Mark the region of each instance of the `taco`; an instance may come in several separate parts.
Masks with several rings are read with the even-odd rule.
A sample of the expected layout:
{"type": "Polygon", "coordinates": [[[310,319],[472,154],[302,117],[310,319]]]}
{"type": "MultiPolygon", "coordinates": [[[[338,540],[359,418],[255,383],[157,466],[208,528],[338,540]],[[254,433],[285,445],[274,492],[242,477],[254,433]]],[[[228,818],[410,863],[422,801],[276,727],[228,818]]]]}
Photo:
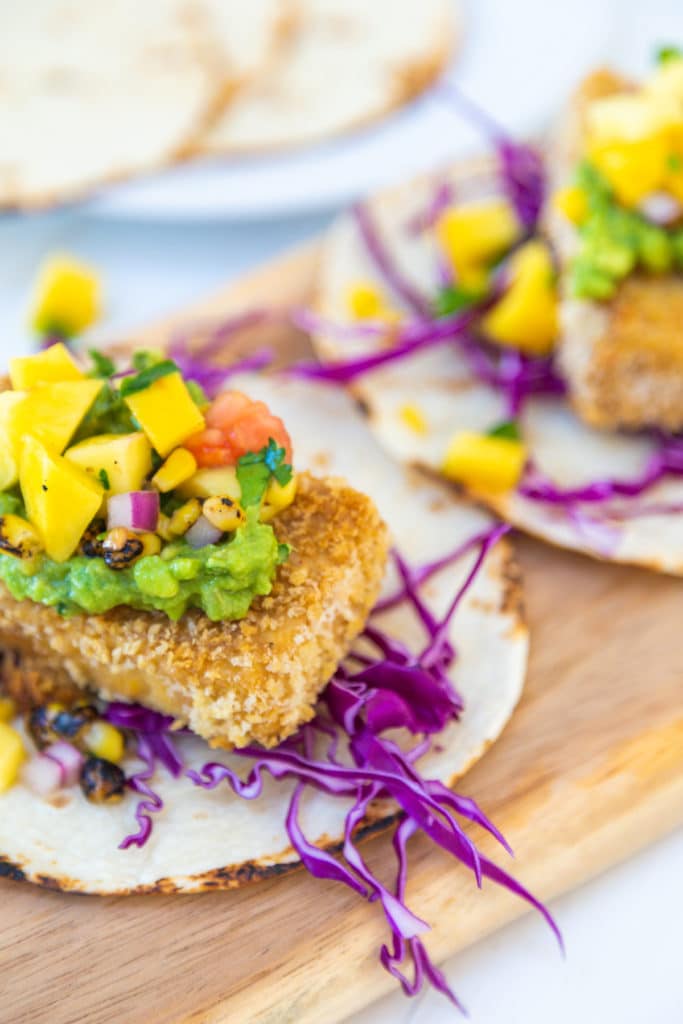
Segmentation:
{"type": "MultiPolygon", "coordinates": [[[[682,385],[675,354],[676,297],[681,289],[678,225],[654,226],[641,211],[626,208],[588,160],[578,168],[578,185],[548,190],[566,168],[567,141],[552,146],[546,168],[536,150],[514,143],[477,113],[494,142],[495,154],[389,190],[341,217],[328,232],[319,274],[316,311],[299,319],[312,331],[325,367],[302,366],[302,374],[348,385],[363,402],[376,435],[394,456],[444,475],[513,524],[555,544],[605,558],[682,575],[683,446],[678,437],[676,389],[682,385]],[[603,290],[609,273],[613,294],[577,298],[577,291],[590,287],[590,259],[612,268],[601,276],[603,290]],[[622,232],[621,250],[607,231],[622,232]]],[[[674,210],[675,140],[683,137],[683,104],[676,98],[682,61],[671,57],[649,85],[669,113],[668,143],[673,156],[658,187],[674,210]]],[[[601,74],[582,95],[604,89],[614,78],[601,74]]],[[[624,96],[623,131],[636,131],[624,96]]],[[[616,166],[618,154],[599,157],[616,166]]]]}
{"type": "Polygon", "coordinates": [[[159,355],[137,354],[132,367],[118,372],[108,359],[96,354],[96,377],[87,376],[61,344],[13,364],[5,428],[27,427],[19,447],[18,488],[9,481],[3,493],[2,610],[4,657],[0,711],[0,875],[67,891],[100,894],[199,892],[238,886],[303,863],[314,875],[347,884],[363,897],[380,901],[397,945],[384,964],[399,978],[407,956],[425,979],[452,995],[418,938],[429,927],[404,905],[406,840],[418,828],[470,868],[544,908],[512,878],[477,851],[460,820],[474,821],[505,842],[477,805],[447,788],[481,756],[503,729],[521,693],[528,650],[515,561],[490,516],[457,501],[441,485],[399,468],[380,451],[348,396],[336,388],[237,374],[206,409],[199,385],[159,355]],[[271,579],[262,572],[245,602],[222,618],[190,570],[192,560],[256,537],[264,528],[275,534],[271,579]],[[397,888],[393,893],[372,874],[355,846],[356,837],[389,824],[396,828],[397,888]],[[112,493],[107,503],[110,529],[90,524],[132,463],[120,455],[136,434],[150,442],[133,486],[126,480],[127,522],[118,522],[121,495],[112,493]],[[65,495],[57,468],[82,489],[67,505],[82,525],[52,531],[43,494],[65,495]],[[143,546],[132,566],[116,568],[106,560],[110,531],[124,529],[143,546]],[[220,476],[221,513],[242,508],[247,522],[213,525],[213,497],[205,492],[220,476]],[[149,394],[173,387],[172,413],[150,421],[149,394]],[[160,563],[189,588],[144,590],[160,563]],[[156,531],[142,512],[129,495],[157,495],[156,531]],[[395,545],[379,602],[367,618],[384,570],[387,540],[382,515],[395,545]],[[126,596],[107,589],[110,573],[124,574],[126,596]],[[48,398],[56,387],[70,411],[60,418],[48,398]],[[74,568],[97,575],[94,587],[78,586],[74,568]],[[188,528],[187,505],[202,498],[201,515],[188,528]],[[91,403],[76,421],[77,398],[86,388],[91,403]],[[112,459],[100,438],[112,426],[107,442],[120,446],[112,459]],[[42,474],[36,491],[31,473],[38,452],[42,474]],[[251,414],[226,422],[234,403],[251,414]],[[267,652],[250,672],[250,660],[261,646],[267,652]],[[295,495],[289,459],[294,451],[297,469],[295,495]],[[301,618],[314,605],[317,623],[301,618]],[[311,585],[316,601],[302,597],[311,585]]]}

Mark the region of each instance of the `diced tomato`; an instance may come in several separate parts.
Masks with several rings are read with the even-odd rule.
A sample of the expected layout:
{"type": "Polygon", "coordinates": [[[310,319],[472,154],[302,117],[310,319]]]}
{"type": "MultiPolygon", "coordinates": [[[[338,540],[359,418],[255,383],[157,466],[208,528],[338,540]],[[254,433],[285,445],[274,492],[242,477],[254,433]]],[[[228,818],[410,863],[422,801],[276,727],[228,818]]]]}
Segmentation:
{"type": "Polygon", "coordinates": [[[291,463],[292,455],[291,440],[281,419],[273,414],[263,402],[255,401],[238,391],[227,391],[222,393],[213,401],[206,414],[206,429],[186,440],[183,445],[193,453],[200,467],[211,467],[236,464],[241,456],[249,452],[255,452],[267,445],[270,438],[286,450],[286,461],[291,463]]]}

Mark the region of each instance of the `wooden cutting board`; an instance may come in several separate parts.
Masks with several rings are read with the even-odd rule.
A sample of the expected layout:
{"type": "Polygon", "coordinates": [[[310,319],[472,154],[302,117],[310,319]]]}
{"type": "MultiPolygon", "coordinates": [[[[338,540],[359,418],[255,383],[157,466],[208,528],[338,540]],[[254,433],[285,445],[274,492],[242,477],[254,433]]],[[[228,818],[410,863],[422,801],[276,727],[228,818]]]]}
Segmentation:
{"type": "MultiPolygon", "coordinates": [[[[683,581],[595,562],[519,538],[518,549],[524,572],[532,646],[529,676],[521,704],[499,742],[462,782],[459,790],[478,799],[516,849],[516,876],[546,900],[579,884],[683,823],[683,581]]],[[[388,991],[394,983],[378,965],[376,955],[385,933],[379,912],[340,887],[316,881],[300,871],[235,892],[202,896],[109,898],[69,897],[4,881],[0,884],[0,1018],[4,1024],[228,1024],[333,1024],[388,991]]],[[[438,962],[524,912],[524,905],[496,888],[477,891],[469,874],[419,837],[411,844],[410,901],[416,912],[435,924],[427,945],[438,962]]],[[[169,326],[259,302],[300,302],[309,294],[316,258],[315,247],[300,251],[166,323],[141,333],[138,340],[149,344],[164,336],[169,326]]],[[[368,860],[379,866],[390,856],[385,836],[367,843],[368,860]]],[[[498,859],[499,855],[485,839],[481,846],[498,859]]]]}

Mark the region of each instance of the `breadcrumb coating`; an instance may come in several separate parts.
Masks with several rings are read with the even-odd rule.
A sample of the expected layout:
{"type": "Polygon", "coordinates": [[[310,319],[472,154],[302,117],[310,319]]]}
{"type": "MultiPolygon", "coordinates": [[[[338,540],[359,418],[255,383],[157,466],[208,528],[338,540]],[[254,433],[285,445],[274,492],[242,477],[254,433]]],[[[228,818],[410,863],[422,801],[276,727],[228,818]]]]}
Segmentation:
{"type": "MultiPolygon", "coordinates": [[[[591,425],[604,429],[637,429],[647,426],[658,426],[668,431],[683,429],[683,349],[679,340],[683,318],[683,277],[679,274],[653,275],[635,274],[622,281],[612,301],[601,303],[565,297],[562,306],[563,335],[560,347],[560,364],[569,385],[571,401],[578,414],[591,425]]],[[[598,70],[588,77],[576,93],[565,123],[556,143],[553,168],[559,185],[564,183],[581,153],[586,110],[591,101],[630,89],[630,82],[607,70],[598,70]]],[[[549,228],[564,264],[570,261],[576,246],[576,231],[560,215],[550,212],[548,219],[549,228]]]]}
{"type": "MultiPolygon", "coordinates": [[[[176,624],[160,613],[147,613],[121,607],[102,615],[61,618],[54,610],[34,602],[16,602],[3,587],[0,591],[0,645],[26,659],[23,674],[36,686],[56,672],[58,681],[71,680],[79,687],[92,689],[104,698],[134,701],[175,717],[214,746],[229,748],[255,742],[271,748],[313,716],[316,698],[362,628],[379,593],[388,551],[388,533],[372,501],[340,480],[300,474],[297,500],[273,522],[279,540],[292,546],[291,556],[278,570],[271,595],[256,599],[246,617],[238,622],[211,622],[202,612],[193,609],[176,624]]],[[[15,677],[15,691],[22,685],[15,677]]]]}

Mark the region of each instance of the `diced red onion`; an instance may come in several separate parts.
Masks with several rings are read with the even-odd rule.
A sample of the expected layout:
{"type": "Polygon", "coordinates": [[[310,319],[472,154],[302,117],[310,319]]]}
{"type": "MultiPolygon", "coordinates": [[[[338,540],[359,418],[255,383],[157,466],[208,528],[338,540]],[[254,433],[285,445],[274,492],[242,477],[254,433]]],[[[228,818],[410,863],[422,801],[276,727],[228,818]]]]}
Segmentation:
{"type": "Polygon", "coordinates": [[[145,532],[156,531],[159,515],[159,494],[155,491],[132,491],[111,496],[108,500],[107,508],[108,516],[108,530],[118,527],[145,532]]]}
{"type": "Polygon", "coordinates": [[[217,528],[212,524],[202,515],[201,515],[185,534],[184,538],[191,547],[198,549],[218,542],[222,536],[222,531],[217,528]]]}
{"type": "Polygon", "coordinates": [[[21,774],[21,780],[35,795],[42,797],[50,796],[62,788],[62,768],[58,762],[45,754],[41,753],[24,764],[21,774]]]}
{"type": "Polygon", "coordinates": [[[44,751],[44,755],[51,759],[59,766],[61,774],[61,786],[66,787],[73,786],[78,782],[82,766],[84,762],[84,756],[75,746],[65,741],[60,741],[51,745],[44,751]]]}
{"type": "Polygon", "coordinates": [[[670,193],[658,191],[649,194],[639,203],[639,210],[646,219],[659,226],[667,226],[680,218],[683,210],[678,200],[670,193]]]}

